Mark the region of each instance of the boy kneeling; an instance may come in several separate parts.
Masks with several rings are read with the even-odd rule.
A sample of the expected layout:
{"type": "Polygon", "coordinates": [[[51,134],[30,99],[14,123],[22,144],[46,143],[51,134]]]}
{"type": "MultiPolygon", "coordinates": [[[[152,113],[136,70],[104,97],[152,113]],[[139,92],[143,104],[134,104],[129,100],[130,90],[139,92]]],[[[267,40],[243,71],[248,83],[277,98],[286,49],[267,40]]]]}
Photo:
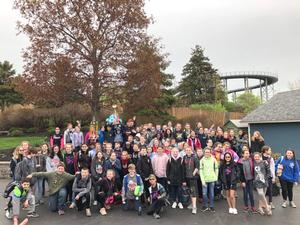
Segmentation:
{"type": "Polygon", "coordinates": [[[27,217],[33,217],[35,218],[40,216],[35,212],[35,198],[31,191],[30,186],[30,179],[26,178],[24,178],[21,182],[21,186],[15,186],[12,195],[13,218],[13,221],[14,225],[18,225],[19,223],[20,207],[22,207],[22,206],[28,210],[27,217]]]}
{"type": "Polygon", "coordinates": [[[124,206],[124,210],[129,210],[134,205],[135,210],[138,211],[138,215],[141,215],[142,211],[141,202],[140,196],[143,194],[144,188],[144,187],[141,176],[137,174],[136,173],[135,165],[133,164],[129,164],[128,169],[129,173],[125,176],[123,180],[122,195],[122,201],[124,206]]]}
{"type": "Polygon", "coordinates": [[[78,211],[82,211],[84,208],[86,211],[86,216],[90,217],[91,215],[90,204],[91,206],[91,198],[90,194],[91,190],[91,184],[92,184],[90,175],[89,174],[89,169],[87,168],[82,168],[81,170],[81,174],[77,175],[74,180],[72,188],[73,191],[75,196],[76,205],[78,209],[78,211]]]}
{"type": "Polygon", "coordinates": [[[154,215],[152,216],[156,219],[160,219],[160,215],[159,214],[162,208],[165,204],[166,200],[166,193],[165,189],[161,184],[157,183],[157,180],[155,175],[151,174],[149,177],[149,181],[150,185],[149,190],[150,195],[149,200],[150,204],[151,204],[147,213],[149,215],[154,215]]]}

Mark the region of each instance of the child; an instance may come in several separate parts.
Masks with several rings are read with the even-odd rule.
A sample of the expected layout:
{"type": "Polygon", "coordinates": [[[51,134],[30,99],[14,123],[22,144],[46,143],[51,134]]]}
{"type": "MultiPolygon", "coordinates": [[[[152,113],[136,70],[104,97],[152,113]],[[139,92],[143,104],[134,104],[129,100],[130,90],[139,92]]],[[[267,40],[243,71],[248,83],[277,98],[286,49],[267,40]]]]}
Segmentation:
{"type": "MultiPolygon", "coordinates": [[[[34,157],[36,153],[37,152],[33,149],[29,149],[31,150],[28,150],[27,155],[24,157],[22,161],[17,164],[15,171],[15,180],[20,182],[22,180],[28,176],[31,173],[36,171],[36,167],[34,157]]],[[[32,184],[34,183],[33,181],[32,184]]]]}
{"type": "Polygon", "coordinates": [[[115,144],[115,148],[114,148],[113,152],[115,152],[118,159],[120,160],[121,158],[122,152],[121,143],[120,142],[116,142],[115,144]]]}
{"type": "Polygon", "coordinates": [[[261,215],[265,215],[265,211],[267,215],[272,215],[271,207],[269,206],[265,196],[267,190],[268,184],[268,180],[271,176],[270,170],[269,166],[267,162],[262,160],[261,154],[257,152],[256,151],[253,155],[254,159],[254,186],[256,187],[259,198],[259,206],[258,211],[261,215]]]}
{"type": "Polygon", "coordinates": [[[20,209],[22,206],[28,210],[27,217],[31,217],[35,218],[40,216],[35,212],[35,199],[30,189],[30,180],[26,178],[25,178],[21,181],[21,185],[16,185],[13,190],[12,195],[13,218],[14,225],[18,225],[19,223],[18,222],[20,213],[20,209]]]}
{"type": "Polygon", "coordinates": [[[145,192],[146,196],[145,200],[148,199],[149,195],[149,184],[148,179],[149,175],[153,173],[151,161],[147,154],[147,149],[144,145],[141,149],[140,156],[137,163],[137,172],[142,178],[142,180],[145,186],[145,192]]]}
{"type": "Polygon", "coordinates": [[[49,205],[49,209],[53,212],[58,212],[59,215],[63,215],[65,214],[66,200],[67,193],[66,189],[66,185],[67,185],[69,181],[73,180],[75,176],[67,173],[65,171],[64,165],[63,163],[59,163],[55,172],[37,172],[27,176],[28,178],[37,177],[43,177],[47,179],[49,187],[49,199],[48,197],[49,205]]]}
{"type": "Polygon", "coordinates": [[[86,210],[86,216],[89,217],[91,216],[90,206],[91,204],[91,197],[90,193],[92,184],[91,178],[89,174],[89,169],[87,168],[82,168],[81,170],[81,174],[77,175],[74,180],[72,189],[74,193],[75,197],[76,205],[78,209],[78,211],[80,211],[84,209],[86,210]],[[84,198],[85,200],[85,201],[83,200],[84,198]]]}
{"type": "Polygon", "coordinates": [[[134,144],[133,147],[133,151],[131,159],[133,164],[136,165],[137,165],[137,162],[139,158],[139,152],[140,150],[138,144],[134,144]]]}
{"type": "Polygon", "coordinates": [[[117,190],[117,186],[115,185],[115,181],[114,176],[115,178],[115,173],[113,170],[109,169],[106,173],[106,177],[102,179],[97,181],[95,185],[96,195],[96,199],[100,206],[100,208],[99,213],[103,216],[107,215],[107,213],[106,209],[108,209],[110,208],[110,204],[112,204],[116,195],[118,195],[117,190]]]}
{"type": "Polygon", "coordinates": [[[61,150],[64,146],[64,140],[63,136],[60,132],[60,128],[58,127],[55,128],[55,132],[54,134],[50,136],[50,146],[52,149],[55,145],[58,146],[61,150]]]}
{"type": "Polygon", "coordinates": [[[20,146],[16,147],[13,153],[13,155],[10,162],[10,166],[11,176],[14,181],[15,179],[15,169],[17,164],[22,161],[23,157],[23,156],[24,155],[20,154],[20,151],[21,147],[20,146]]]}
{"type": "Polygon", "coordinates": [[[115,182],[118,189],[119,191],[121,188],[121,172],[122,168],[121,165],[120,160],[116,158],[116,154],[115,153],[111,153],[110,158],[107,160],[106,161],[104,165],[105,166],[105,170],[111,169],[114,170],[115,174],[115,182]]]}
{"type": "Polygon", "coordinates": [[[200,161],[200,176],[202,184],[203,198],[204,202],[203,200],[204,205],[203,206],[202,211],[206,211],[210,210],[211,212],[215,212],[214,205],[214,185],[215,183],[218,179],[218,172],[219,174],[218,165],[216,159],[212,156],[211,151],[211,149],[205,147],[204,152],[204,156],[200,161]],[[210,208],[208,208],[208,192],[209,194],[209,198],[210,208]]]}
{"type": "Polygon", "coordinates": [[[152,160],[152,165],[153,171],[154,173],[157,178],[158,182],[162,185],[167,189],[167,173],[166,175],[167,166],[169,159],[169,158],[166,153],[164,153],[162,146],[158,146],[157,151],[152,160]]]}
{"type": "MultiPolygon", "coordinates": [[[[37,153],[33,159],[34,159],[36,168],[36,172],[46,172],[46,159],[45,155],[42,154],[42,149],[40,148],[38,148],[36,149],[37,153]]],[[[37,178],[34,185],[35,194],[36,200],[36,204],[43,204],[44,202],[42,198],[43,194],[43,178],[37,178]]]]}
{"type": "Polygon", "coordinates": [[[271,176],[268,180],[268,185],[267,192],[269,203],[269,204],[271,207],[271,209],[275,209],[275,207],[272,202],[273,192],[273,185],[275,182],[275,164],[274,160],[272,156],[272,149],[268,146],[263,146],[262,151],[262,159],[268,162],[270,168],[271,176]]]}
{"type": "MultiPolygon", "coordinates": [[[[76,156],[72,148],[72,144],[68,143],[65,146],[65,152],[64,159],[65,171],[70,174],[74,175],[76,170],[76,165],[75,158],[76,156]]],[[[70,202],[71,202],[70,208],[74,208],[75,206],[75,202],[73,198],[72,200],[72,196],[73,192],[72,191],[73,181],[71,181],[66,185],[67,195],[67,201],[70,202]]]]}
{"type": "Polygon", "coordinates": [[[57,167],[57,165],[61,162],[63,162],[63,156],[59,147],[55,145],[49,155],[46,160],[46,171],[48,172],[52,172],[56,171],[57,167]]]}
{"type": "Polygon", "coordinates": [[[141,215],[142,211],[141,203],[140,201],[140,197],[142,194],[144,190],[144,186],[141,178],[140,175],[136,174],[136,168],[134,164],[130,164],[128,167],[128,171],[129,173],[125,176],[123,180],[122,193],[122,201],[124,206],[124,210],[126,210],[130,209],[132,204],[134,204],[134,207],[137,212],[138,210],[138,215],[141,215]]]}
{"type": "Polygon", "coordinates": [[[159,212],[160,214],[161,209],[165,204],[166,192],[164,188],[161,184],[157,183],[157,180],[154,174],[151,174],[149,177],[149,181],[150,185],[149,190],[150,195],[149,200],[150,204],[151,204],[147,213],[149,215],[154,215],[152,216],[156,219],[159,219],[160,217],[159,212]]]}
{"type": "Polygon", "coordinates": [[[254,175],[254,165],[253,161],[250,157],[250,151],[248,147],[244,145],[242,152],[242,156],[243,156],[238,162],[239,169],[240,173],[240,180],[243,188],[244,208],[244,212],[248,212],[249,211],[248,202],[249,200],[251,206],[250,210],[252,213],[256,213],[256,209],[254,205],[254,198],[253,191],[254,187],[253,183],[254,175]]]}
{"type": "Polygon", "coordinates": [[[287,207],[287,197],[289,200],[290,206],[296,209],[296,205],[293,200],[293,188],[294,184],[298,185],[297,184],[299,180],[299,165],[296,159],[295,152],[291,149],[287,149],[283,158],[283,156],[279,158],[276,162],[276,172],[279,178],[282,189],[282,194],[283,200],[282,207],[285,208],[287,207]]]}
{"type": "Polygon", "coordinates": [[[197,207],[196,205],[198,193],[197,180],[199,178],[198,174],[199,162],[196,157],[192,154],[192,150],[190,146],[186,146],[185,151],[186,155],[183,158],[184,179],[183,187],[184,186],[188,186],[191,192],[191,196],[192,204],[187,208],[192,209],[192,214],[196,214],[197,212],[197,207]]]}
{"type": "Polygon", "coordinates": [[[92,162],[91,168],[92,184],[93,185],[95,194],[94,201],[93,205],[97,205],[97,194],[99,191],[97,183],[101,181],[104,177],[105,175],[105,171],[104,166],[105,160],[102,152],[100,150],[93,159],[92,162]]]}
{"type": "Polygon", "coordinates": [[[179,152],[178,148],[174,147],[172,150],[171,157],[169,161],[168,160],[167,171],[168,182],[170,190],[170,198],[173,203],[171,207],[175,209],[177,206],[177,204],[180,209],[183,209],[183,206],[181,202],[180,195],[180,189],[184,180],[184,176],[183,159],[179,156],[179,152]]]}
{"type": "Polygon", "coordinates": [[[130,157],[130,156],[127,151],[122,151],[121,160],[121,168],[122,166],[121,174],[121,179],[123,179],[123,178],[127,173],[128,175],[128,165],[132,163],[130,157]]]}
{"type": "Polygon", "coordinates": [[[232,214],[237,215],[238,213],[237,209],[236,208],[236,201],[235,197],[237,185],[237,182],[239,177],[238,168],[232,157],[230,153],[226,152],[224,156],[224,160],[221,164],[220,169],[220,179],[223,185],[224,190],[226,190],[226,197],[229,208],[229,213],[232,214]]]}
{"type": "Polygon", "coordinates": [[[75,166],[76,172],[81,170],[83,168],[90,168],[91,164],[91,158],[88,153],[88,149],[89,151],[87,144],[82,144],[81,147],[80,151],[76,154],[75,161],[76,168],[75,166]]]}

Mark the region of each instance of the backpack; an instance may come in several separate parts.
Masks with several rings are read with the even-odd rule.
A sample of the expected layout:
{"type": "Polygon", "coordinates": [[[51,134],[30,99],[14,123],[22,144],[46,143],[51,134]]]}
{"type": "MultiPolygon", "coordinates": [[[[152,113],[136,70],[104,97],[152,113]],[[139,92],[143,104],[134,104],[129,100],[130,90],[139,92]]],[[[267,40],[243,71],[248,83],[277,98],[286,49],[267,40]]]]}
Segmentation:
{"type": "Polygon", "coordinates": [[[186,186],[182,186],[180,192],[181,196],[180,200],[181,198],[181,203],[185,205],[188,205],[190,201],[190,196],[191,192],[189,188],[186,186]]]}
{"type": "Polygon", "coordinates": [[[12,181],[10,182],[9,182],[5,188],[3,195],[4,198],[8,198],[10,194],[14,189],[17,186],[21,191],[21,196],[23,192],[23,189],[20,183],[16,181],[12,181]]]}
{"type": "MultiPolygon", "coordinates": [[[[125,195],[128,191],[128,176],[127,174],[124,178],[124,179],[125,184],[124,182],[125,195]]],[[[141,182],[142,182],[140,175],[136,174],[136,176],[137,186],[141,186],[141,182]]],[[[141,192],[140,194],[142,194],[141,192]]]]}

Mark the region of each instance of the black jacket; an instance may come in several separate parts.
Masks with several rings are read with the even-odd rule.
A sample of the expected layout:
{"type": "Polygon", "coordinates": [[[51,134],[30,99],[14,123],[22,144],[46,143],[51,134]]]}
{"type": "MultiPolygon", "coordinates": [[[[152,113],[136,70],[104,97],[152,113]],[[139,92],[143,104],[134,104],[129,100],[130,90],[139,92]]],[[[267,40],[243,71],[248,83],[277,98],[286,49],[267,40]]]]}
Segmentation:
{"type": "Polygon", "coordinates": [[[142,156],[138,159],[137,163],[136,168],[137,166],[137,173],[144,179],[149,177],[149,175],[153,173],[152,165],[151,163],[151,159],[147,156],[142,156]]]}
{"type": "Polygon", "coordinates": [[[255,141],[251,141],[251,153],[257,152],[261,153],[262,152],[262,148],[265,144],[265,142],[263,141],[261,141],[257,139],[253,140],[255,141]]]}
{"type": "Polygon", "coordinates": [[[180,156],[176,161],[172,156],[167,165],[167,174],[168,180],[169,180],[171,185],[181,185],[184,181],[184,173],[183,160],[180,156]]]}
{"type": "Polygon", "coordinates": [[[236,184],[238,181],[240,176],[239,169],[238,165],[234,162],[232,162],[232,163],[228,165],[229,164],[221,163],[219,171],[219,177],[222,183],[226,186],[228,181],[227,182],[226,176],[226,172],[227,170],[231,170],[230,182],[232,186],[232,184],[236,184]]]}

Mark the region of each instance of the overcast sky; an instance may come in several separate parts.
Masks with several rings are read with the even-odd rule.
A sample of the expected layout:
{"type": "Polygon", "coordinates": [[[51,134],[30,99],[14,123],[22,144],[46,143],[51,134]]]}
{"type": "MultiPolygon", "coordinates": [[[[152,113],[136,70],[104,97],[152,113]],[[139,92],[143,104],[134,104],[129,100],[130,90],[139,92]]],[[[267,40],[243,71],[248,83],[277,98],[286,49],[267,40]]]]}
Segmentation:
{"type": "MultiPolygon", "coordinates": [[[[182,67],[188,62],[192,48],[197,44],[205,48],[205,53],[210,59],[215,68],[222,72],[252,70],[273,72],[278,74],[279,81],[276,87],[276,91],[283,91],[288,89],[288,83],[300,79],[300,0],[149,0],[146,5],[146,12],[154,18],[155,23],[149,27],[149,32],[155,36],[161,38],[161,42],[169,54],[170,66],[167,70],[176,76],[176,81],[180,80],[182,67]]],[[[22,63],[21,52],[29,43],[24,35],[16,35],[16,22],[19,18],[18,12],[12,9],[12,0],[1,1],[0,14],[0,26],[1,30],[0,39],[0,61],[7,60],[13,63],[19,74],[22,70],[22,63]]],[[[238,86],[236,82],[228,86],[238,86]]]]}

